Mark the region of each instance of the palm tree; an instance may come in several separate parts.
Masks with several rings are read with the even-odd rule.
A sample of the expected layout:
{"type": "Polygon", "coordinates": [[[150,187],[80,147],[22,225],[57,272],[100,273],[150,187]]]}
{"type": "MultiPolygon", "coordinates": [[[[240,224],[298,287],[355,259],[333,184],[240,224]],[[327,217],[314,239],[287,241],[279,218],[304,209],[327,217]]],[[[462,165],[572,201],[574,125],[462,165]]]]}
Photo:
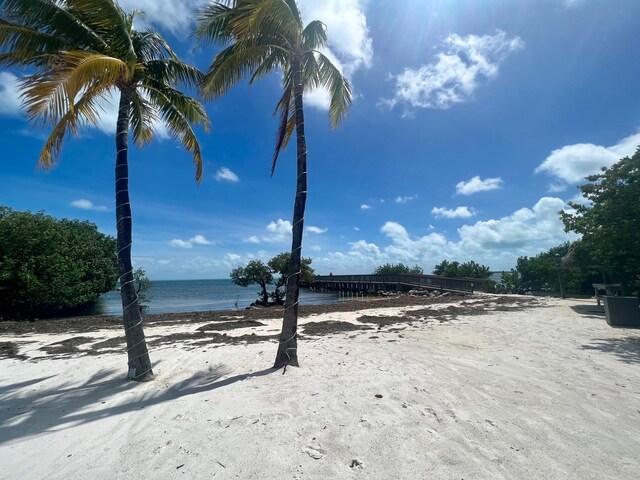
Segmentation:
{"type": "Polygon", "coordinates": [[[225,47],[216,55],[204,77],[202,88],[205,97],[214,98],[221,96],[246,75],[250,75],[250,83],[274,71],[282,72],[283,93],[277,104],[275,113],[280,116],[271,171],[272,176],[281,149],[285,148],[295,128],[297,144],[297,179],[293,218],[291,260],[288,281],[283,323],[275,364],[276,368],[289,365],[297,366],[297,323],[302,241],[307,190],[307,152],[304,125],[303,92],[318,88],[327,88],[331,96],[329,114],[331,127],[336,128],[346,115],[351,101],[351,87],[343,75],[320,50],[327,44],[326,25],[316,20],[304,26],[296,0],[222,0],[212,2],[199,13],[194,34],[200,41],[224,43],[225,47]]]}
{"type": "Polygon", "coordinates": [[[138,148],[152,141],[156,122],[163,121],[171,133],[192,154],[196,169],[196,180],[201,180],[202,156],[192,125],[201,125],[208,129],[208,118],[202,105],[177,89],[179,83],[196,86],[200,83],[202,75],[197,69],[181,61],[161,36],[152,31],[139,31],[133,28],[134,14],[125,14],[114,0],[0,0],[0,64],[28,67],[32,73],[24,78],[21,84],[22,97],[29,118],[53,129],[39,155],[38,167],[50,168],[58,158],[65,138],[86,124],[97,124],[101,109],[100,102],[110,98],[112,93],[119,94],[119,101],[115,140],[116,146],[115,183],[117,239],[124,326],[127,343],[129,378],[140,381],[152,379],[153,373],[144,335],[141,316],[133,281],[131,256],[132,224],[128,185],[128,137],[130,132],[138,148]]]}

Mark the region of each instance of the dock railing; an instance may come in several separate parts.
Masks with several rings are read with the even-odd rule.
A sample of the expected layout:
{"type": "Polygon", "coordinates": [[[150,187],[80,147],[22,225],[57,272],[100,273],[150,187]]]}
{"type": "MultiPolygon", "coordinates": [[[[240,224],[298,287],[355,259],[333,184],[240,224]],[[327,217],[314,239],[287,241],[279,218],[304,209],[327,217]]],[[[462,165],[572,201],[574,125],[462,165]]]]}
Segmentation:
{"type": "Polygon", "coordinates": [[[338,275],[316,276],[309,286],[317,288],[324,288],[330,290],[345,290],[364,291],[386,289],[395,287],[402,288],[412,288],[447,291],[462,292],[487,291],[488,279],[454,278],[433,275],[399,274],[397,275],[338,275]]]}

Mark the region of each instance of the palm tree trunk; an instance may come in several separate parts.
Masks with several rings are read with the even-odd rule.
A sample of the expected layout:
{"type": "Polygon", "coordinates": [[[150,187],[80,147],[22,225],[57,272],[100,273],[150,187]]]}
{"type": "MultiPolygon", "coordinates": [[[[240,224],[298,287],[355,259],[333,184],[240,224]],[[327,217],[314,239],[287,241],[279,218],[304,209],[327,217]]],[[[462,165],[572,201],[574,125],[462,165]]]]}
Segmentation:
{"type": "Polygon", "coordinates": [[[296,113],[297,163],[297,182],[293,218],[292,237],[291,260],[287,285],[285,306],[282,329],[279,339],[279,345],[274,366],[275,368],[286,367],[287,365],[298,366],[297,345],[297,329],[299,290],[301,267],[301,254],[307,191],[307,154],[304,124],[302,73],[301,67],[302,63],[300,58],[295,58],[292,62],[294,86],[294,101],[296,113]]]}
{"type": "Polygon", "coordinates": [[[133,280],[133,271],[131,259],[132,229],[132,219],[129,196],[128,183],[128,135],[131,105],[131,99],[130,94],[126,89],[122,89],[119,105],[116,136],[116,151],[117,149],[115,173],[116,209],[118,256],[120,279],[120,290],[123,309],[123,317],[127,347],[129,372],[128,377],[133,380],[144,381],[154,378],[142,325],[142,319],[133,280]]]}

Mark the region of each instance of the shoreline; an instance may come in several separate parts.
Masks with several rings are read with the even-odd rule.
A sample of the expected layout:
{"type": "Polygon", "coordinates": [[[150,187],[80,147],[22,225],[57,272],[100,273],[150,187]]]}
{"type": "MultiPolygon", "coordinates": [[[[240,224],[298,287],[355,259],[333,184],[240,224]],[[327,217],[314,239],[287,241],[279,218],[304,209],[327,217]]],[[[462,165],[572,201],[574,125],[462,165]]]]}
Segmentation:
{"type": "Polygon", "coordinates": [[[146,328],[156,379],[142,384],[126,380],[126,357],[120,324],[74,332],[0,333],[0,341],[15,341],[19,357],[0,359],[0,477],[61,480],[89,475],[95,480],[143,477],[174,478],[177,471],[192,479],[227,478],[321,478],[385,480],[395,478],[508,480],[519,478],[635,480],[640,464],[640,416],[637,408],[640,380],[640,331],[607,326],[603,309],[590,301],[481,294],[457,299],[394,298],[365,304],[353,302],[341,311],[300,313],[299,367],[276,371],[271,368],[282,318],[275,312],[266,319],[264,309],[151,321],[146,328]]]}

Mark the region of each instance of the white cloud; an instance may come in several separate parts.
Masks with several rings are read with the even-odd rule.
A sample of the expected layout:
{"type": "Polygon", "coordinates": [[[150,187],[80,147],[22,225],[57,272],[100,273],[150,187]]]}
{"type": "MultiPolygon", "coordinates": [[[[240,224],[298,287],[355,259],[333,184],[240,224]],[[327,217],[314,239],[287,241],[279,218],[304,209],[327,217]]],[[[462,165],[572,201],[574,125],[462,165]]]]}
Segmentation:
{"type": "Polygon", "coordinates": [[[328,231],[328,229],[315,226],[309,226],[307,227],[306,228],[307,232],[312,233],[318,234],[322,234],[328,231]]]}
{"type": "Polygon", "coordinates": [[[175,247],[188,249],[192,248],[192,246],[191,242],[185,240],[177,239],[173,239],[168,242],[171,246],[175,247]]]}
{"type": "MultiPolygon", "coordinates": [[[[328,48],[323,51],[348,79],[351,79],[354,73],[361,68],[370,68],[373,56],[372,40],[370,36],[365,13],[365,0],[325,0],[321,1],[313,0],[299,0],[299,5],[305,24],[316,19],[326,23],[329,42],[328,48]]],[[[323,90],[315,90],[304,95],[307,104],[324,110],[328,110],[330,102],[329,94],[323,90]]]]}
{"type": "Polygon", "coordinates": [[[447,218],[451,219],[456,218],[469,218],[475,215],[474,211],[466,206],[460,206],[454,209],[448,209],[444,207],[434,207],[431,213],[437,218],[447,218]]]}
{"type": "Polygon", "coordinates": [[[174,32],[186,31],[189,28],[197,10],[203,4],[208,0],[119,0],[119,4],[125,11],[142,10],[145,15],[141,18],[137,19],[139,23],[148,23],[158,27],[162,27],[174,32]]]}
{"type": "Polygon", "coordinates": [[[356,226],[354,226],[354,230],[356,231],[360,231],[360,228],[356,226]]]}
{"type": "Polygon", "coordinates": [[[105,212],[109,210],[106,206],[95,205],[90,201],[86,199],[78,199],[71,202],[71,206],[79,209],[95,211],[101,212],[105,212]]]}
{"type": "Polygon", "coordinates": [[[21,104],[20,95],[18,91],[18,77],[9,72],[3,71],[0,74],[0,115],[13,116],[21,116],[21,104]]]}
{"type": "Polygon", "coordinates": [[[363,210],[367,210],[373,208],[369,205],[367,204],[363,204],[359,207],[363,210]]]}
{"type": "Polygon", "coordinates": [[[548,197],[543,197],[531,208],[522,208],[505,217],[477,222],[463,226],[457,230],[457,239],[448,239],[444,234],[435,231],[419,236],[412,236],[404,226],[396,222],[386,222],[380,230],[387,240],[385,246],[361,240],[350,244],[350,249],[345,252],[331,252],[321,257],[314,257],[314,267],[318,270],[323,270],[341,273],[371,272],[378,265],[385,263],[419,264],[428,272],[442,259],[463,261],[474,260],[489,266],[493,269],[508,269],[514,267],[518,256],[535,255],[565,241],[577,238],[574,234],[565,233],[558,212],[569,208],[562,199],[548,197]]]}
{"type": "Polygon", "coordinates": [[[260,243],[280,243],[291,239],[292,223],[286,220],[279,219],[274,222],[272,221],[267,225],[265,234],[260,236],[254,235],[249,237],[244,240],[247,243],[259,244],[260,243]]]}
{"type": "Polygon", "coordinates": [[[395,202],[395,203],[400,204],[404,204],[409,202],[418,198],[418,195],[414,195],[410,196],[400,196],[396,197],[395,202]]]}
{"type": "Polygon", "coordinates": [[[567,187],[565,184],[555,183],[550,183],[548,189],[549,193],[557,193],[561,192],[566,191],[567,187]]]}
{"type": "Polygon", "coordinates": [[[230,262],[236,262],[242,258],[240,255],[232,253],[229,253],[225,255],[225,259],[230,262]]]}
{"type": "Polygon", "coordinates": [[[633,155],[640,144],[640,132],[620,140],[616,145],[608,147],[585,143],[569,145],[553,151],[536,169],[536,173],[544,172],[561,182],[569,184],[577,184],[583,182],[586,176],[599,173],[602,167],[609,167],[617,162],[623,157],[633,155]]]}
{"type": "Polygon", "coordinates": [[[177,239],[173,239],[168,242],[171,246],[179,248],[187,249],[191,249],[195,245],[215,245],[214,241],[207,240],[203,235],[198,234],[188,240],[177,239]]]}
{"type": "Polygon", "coordinates": [[[239,181],[239,177],[232,171],[226,167],[221,167],[215,175],[215,179],[219,181],[226,181],[232,183],[236,183],[239,181]]]}
{"type": "Polygon", "coordinates": [[[482,179],[477,175],[468,181],[461,181],[456,186],[456,193],[462,195],[471,195],[479,192],[486,191],[496,190],[501,188],[503,184],[503,180],[499,177],[482,179]]]}
{"type": "Polygon", "coordinates": [[[443,50],[437,54],[437,61],[423,66],[417,69],[406,68],[403,73],[390,77],[396,79],[396,88],[395,97],[381,101],[392,108],[397,104],[401,103],[420,108],[446,109],[455,104],[470,101],[482,81],[488,81],[497,77],[500,64],[512,53],[524,48],[524,41],[519,37],[507,37],[505,32],[499,30],[493,35],[468,35],[463,37],[454,33],[450,34],[443,42],[443,50]]]}

